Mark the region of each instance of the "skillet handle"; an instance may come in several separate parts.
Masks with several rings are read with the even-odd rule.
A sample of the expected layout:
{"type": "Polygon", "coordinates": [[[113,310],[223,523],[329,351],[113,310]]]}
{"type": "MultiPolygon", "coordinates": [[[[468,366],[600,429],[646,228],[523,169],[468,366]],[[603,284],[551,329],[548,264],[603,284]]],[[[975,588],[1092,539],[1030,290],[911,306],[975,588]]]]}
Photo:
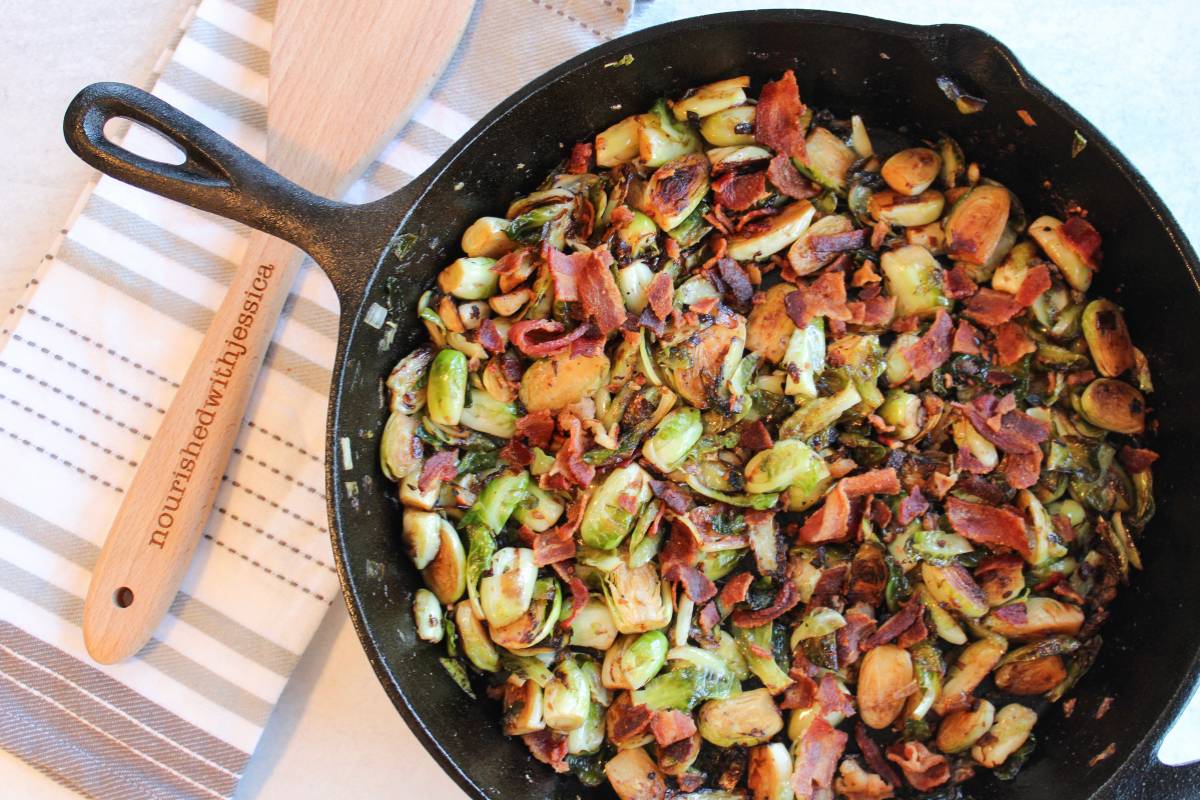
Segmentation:
{"type": "Polygon", "coordinates": [[[85,162],[109,176],[170,199],[240,222],[301,247],[321,263],[329,242],[351,206],[321,198],[286,179],[214,131],[160,99],[131,85],[104,81],[84,87],[70,103],[64,117],[64,136],[69,147],[85,162]],[[103,128],[115,118],[128,119],[158,132],[185,153],[183,164],[171,164],[143,157],[107,139],[103,128]]]}

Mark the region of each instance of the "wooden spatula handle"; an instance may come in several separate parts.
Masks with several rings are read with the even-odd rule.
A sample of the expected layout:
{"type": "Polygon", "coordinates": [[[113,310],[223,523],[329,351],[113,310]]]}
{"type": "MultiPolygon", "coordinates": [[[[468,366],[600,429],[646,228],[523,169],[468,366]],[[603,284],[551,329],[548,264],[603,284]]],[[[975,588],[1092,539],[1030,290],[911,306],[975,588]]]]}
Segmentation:
{"type": "Polygon", "coordinates": [[[251,235],[245,257],[132,482],[110,530],[93,573],[84,609],[83,634],[88,653],[99,663],[114,663],[134,654],[147,643],[175,597],[189,567],[193,551],[205,529],[265,353],[304,254],[281,240],[256,232],[251,235]]]}

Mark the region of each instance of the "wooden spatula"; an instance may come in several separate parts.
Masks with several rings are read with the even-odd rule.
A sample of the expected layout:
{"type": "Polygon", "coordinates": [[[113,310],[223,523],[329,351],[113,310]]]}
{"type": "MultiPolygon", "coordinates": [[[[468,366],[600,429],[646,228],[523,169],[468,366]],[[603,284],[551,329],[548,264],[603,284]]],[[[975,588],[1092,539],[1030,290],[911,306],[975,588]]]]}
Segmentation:
{"type": "MultiPolygon", "coordinates": [[[[254,232],[240,268],[126,494],[95,567],[84,606],[83,633],[87,650],[98,663],[114,663],[136,653],[149,639],[176,595],[205,527],[268,344],[302,258],[301,252],[280,240],[254,232]],[[193,437],[197,414],[218,367],[228,383],[187,482],[177,479],[179,452],[193,437]],[[245,348],[231,369],[217,364],[232,340],[245,348]],[[247,291],[263,295],[249,323],[243,305],[247,291]]],[[[454,52],[475,0],[280,0],[273,32],[269,83],[267,163],[286,177],[319,194],[337,198],[386,145],[426,95],[454,52]]]]}

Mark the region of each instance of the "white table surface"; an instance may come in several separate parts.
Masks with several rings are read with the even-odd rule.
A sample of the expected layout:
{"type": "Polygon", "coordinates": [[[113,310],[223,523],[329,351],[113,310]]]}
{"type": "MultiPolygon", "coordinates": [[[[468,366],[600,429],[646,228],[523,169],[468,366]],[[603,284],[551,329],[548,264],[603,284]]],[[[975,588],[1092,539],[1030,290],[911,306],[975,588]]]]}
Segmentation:
{"type": "MultiPolygon", "coordinates": [[[[1118,145],[1164,198],[1194,243],[1200,243],[1200,149],[1195,145],[1195,99],[1200,93],[1200,57],[1193,40],[1200,23],[1200,4],[1187,0],[1133,3],[1122,0],[1017,0],[928,5],[901,10],[894,3],[826,1],[819,7],[900,18],[913,23],[962,22],[984,28],[1007,43],[1034,75],[1080,110],[1118,145]]],[[[102,79],[144,83],[190,0],[0,0],[0,293],[0,314],[13,304],[74,204],[90,170],[70,154],[61,140],[61,116],[69,99],[83,84],[102,79]]],[[[337,603],[328,616],[285,691],[239,789],[241,800],[403,797],[456,798],[462,794],[417,743],[380,689],[354,636],[342,606],[337,603]]],[[[0,795],[31,800],[71,800],[78,797],[0,750],[0,795]]],[[[653,0],[638,7],[637,24],[651,24],[690,14],[767,4],[693,0],[653,0]]],[[[1160,754],[1171,764],[1200,757],[1200,702],[1193,702],[1160,754]]],[[[781,2],[768,5],[817,5],[781,2]]]]}

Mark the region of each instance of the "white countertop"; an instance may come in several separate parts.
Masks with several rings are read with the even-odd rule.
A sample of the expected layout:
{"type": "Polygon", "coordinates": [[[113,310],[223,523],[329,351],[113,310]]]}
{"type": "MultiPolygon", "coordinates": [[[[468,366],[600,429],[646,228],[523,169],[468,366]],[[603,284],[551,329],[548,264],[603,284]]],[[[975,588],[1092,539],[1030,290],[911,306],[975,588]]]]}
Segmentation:
{"type": "MultiPolygon", "coordinates": [[[[955,7],[935,4],[899,12],[894,3],[827,1],[820,8],[896,17],[915,23],[962,22],[984,28],[1008,44],[1035,75],[1101,128],[1145,175],[1170,206],[1194,243],[1200,242],[1200,149],[1195,147],[1193,99],[1200,93],[1200,56],[1192,39],[1200,23],[1200,7],[1192,0],[1133,3],[1108,0],[976,2],[955,7]]],[[[61,137],[61,115],[72,95],[87,82],[104,79],[143,84],[191,0],[0,0],[0,199],[0,314],[11,307],[75,202],[90,170],[68,152],[61,137]]],[[[274,799],[408,797],[451,798],[463,796],[414,739],[376,682],[340,604],[334,606],[288,685],[239,789],[239,799],[274,799]]],[[[42,800],[78,798],[13,757],[0,750],[0,782],[5,796],[42,800]]],[[[748,7],[749,3],[657,0],[639,6],[638,24],[651,24],[690,14],[748,7]]],[[[1162,754],[1172,764],[1200,755],[1200,703],[1194,702],[1162,754]]],[[[775,2],[774,6],[818,4],[775,2]]]]}

